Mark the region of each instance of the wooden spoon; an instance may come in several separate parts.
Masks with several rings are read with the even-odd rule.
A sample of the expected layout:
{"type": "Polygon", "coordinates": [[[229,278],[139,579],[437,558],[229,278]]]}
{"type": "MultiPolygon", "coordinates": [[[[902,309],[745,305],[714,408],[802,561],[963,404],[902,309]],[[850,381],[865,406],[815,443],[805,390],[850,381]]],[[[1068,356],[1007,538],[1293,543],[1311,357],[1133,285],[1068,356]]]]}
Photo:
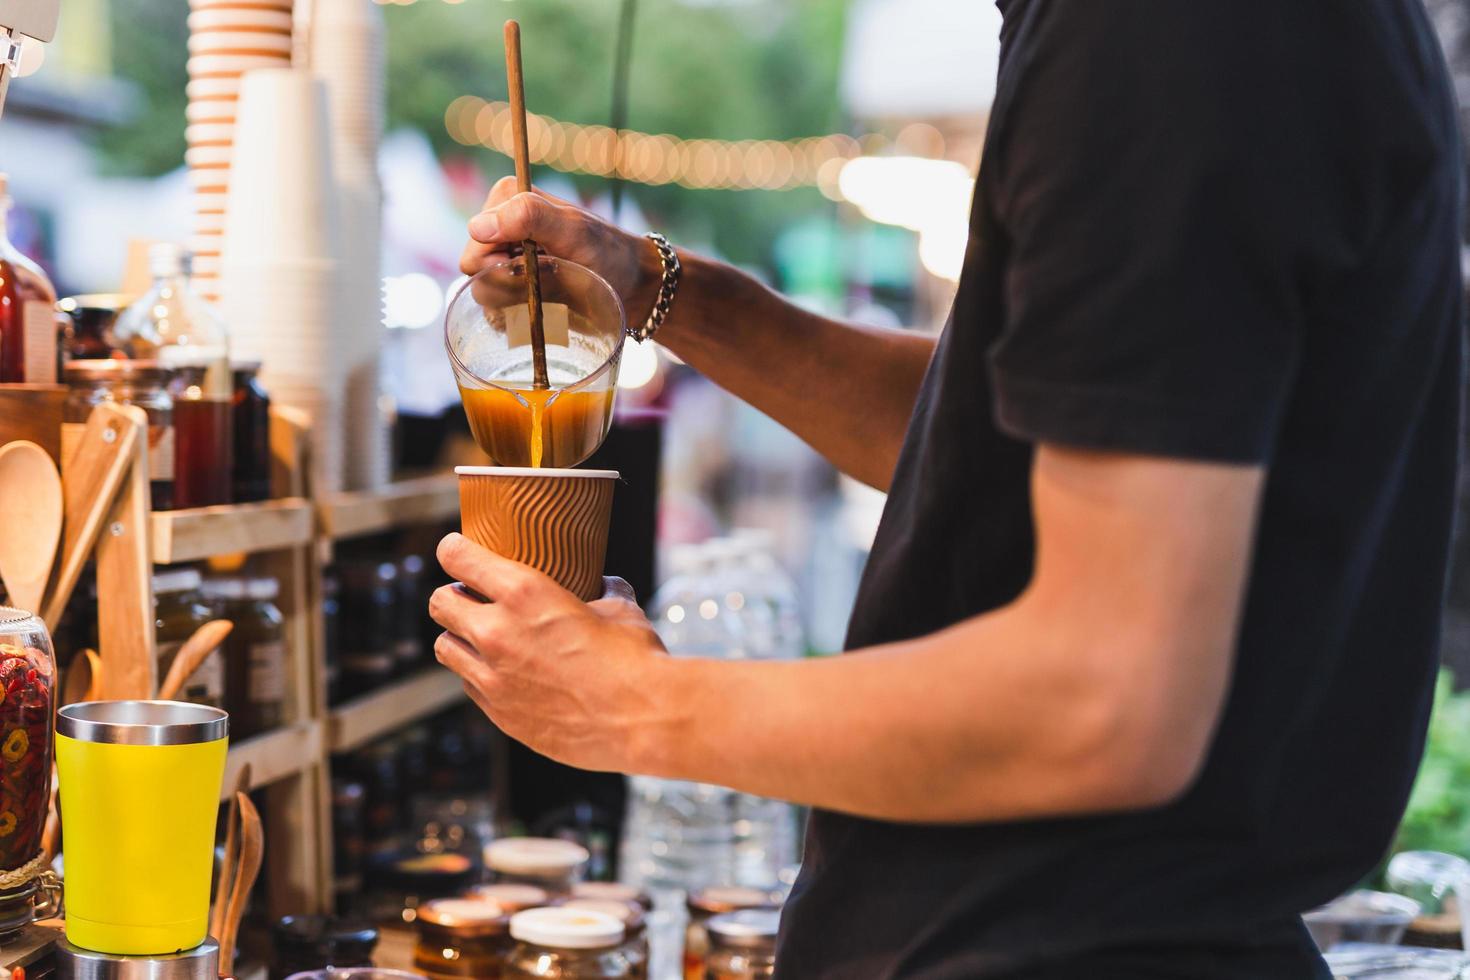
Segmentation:
{"type": "Polygon", "coordinates": [[[77,652],[66,672],[63,683],[61,701],[63,705],[96,700],[100,691],[103,666],[100,657],[96,651],[88,648],[77,652]]]}
{"type": "Polygon", "coordinates": [[[232,975],[235,951],[239,928],[249,896],[261,868],[264,844],[262,823],[256,808],[245,793],[237,793],[235,799],[239,814],[239,833],[240,849],[238,865],[234,876],[222,930],[219,938],[221,976],[232,975]]]}
{"type": "MultiPolygon", "coordinates": [[[[507,76],[511,112],[515,168],[518,193],[532,193],[521,46],[520,26],[516,20],[508,20],[504,26],[507,76]]],[[[538,248],[534,241],[527,239],[523,244],[527,275],[527,303],[533,358],[533,389],[549,389],[539,274],[538,248]]]]}
{"type": "Polygon", "coordinates": [[[231,890],[232,879],[240,853],[240,844],[237,827],[239,810],[238,799],[248,793],[251,779],[251,766],[247,762],[242,768],[237,778],[234,793],[230,796],[226,828],[225,851],[211,911],[209,934],[221,941],[227,910],[227,904],[231,890]]]}
{"type": "Polygon", "coordinates": [[[51,575],[62,530],[63,492],[59,473],[49,455],[38,444],[21,440],[0,447],[0,526],[6,529],[0,539],[0,577],[4,582],[12,606],[39,614],[48,581],[51,575]]]}
{"type": "Polygon", "coordinates": [[[218,649],[233,628],[233,622],[226,620],[212,620],[202,625],[179,648],[158,693],[159,700],[173,700],[191,676],[195,673],[206,658],[218,649]]]}

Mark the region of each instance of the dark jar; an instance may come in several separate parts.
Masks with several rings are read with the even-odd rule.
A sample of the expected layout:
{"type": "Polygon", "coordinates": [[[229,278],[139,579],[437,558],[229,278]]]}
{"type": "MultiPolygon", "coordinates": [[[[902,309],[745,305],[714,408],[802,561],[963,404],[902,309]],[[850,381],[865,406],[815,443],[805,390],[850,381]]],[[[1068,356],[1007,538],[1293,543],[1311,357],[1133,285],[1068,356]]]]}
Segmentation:
{"type": "Polygon", "coordinates": [[[274,603],[279,593],[279,582],[270,578],[231,578],[208,579],[204,584],[205,595],[221,607],[222,618],[231,620],[236,625],[224,644],[227,656],[226,679],[227,709],[230,715],[232,740],[248,737],[281,726],[285,719],[286,675],[286,654],[283,616],[274,603]]]}
{"type": "Polygon", "coordinates": [[[366,922],[310,915],[284,917],[276,922],[271,930],[275,954],[270,976],[272,980],[282,980],[296,973],[330,968],[370,967],[379,936],[377,930],[366,922]]]}
{"type": "Polygon", "coordinates": [[[232,414],[234,451],[232,485],[234,501],[238,503],[262,501],[271,498],[271,450],[270,443],[271,401],[258,376],[261,366],[260,361],[240,361],[232,364],[233,384],[232,414]]]}

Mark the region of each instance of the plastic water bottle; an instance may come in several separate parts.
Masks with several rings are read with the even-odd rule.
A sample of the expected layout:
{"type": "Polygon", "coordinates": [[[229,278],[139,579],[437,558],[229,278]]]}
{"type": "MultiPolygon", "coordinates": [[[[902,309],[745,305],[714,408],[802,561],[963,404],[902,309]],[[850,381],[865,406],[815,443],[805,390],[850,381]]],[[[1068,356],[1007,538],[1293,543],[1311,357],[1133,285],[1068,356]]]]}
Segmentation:
{"type": "Polygon", "coordinates": [[[746,589],[746,603],[763,607],[772,624],[773,659],[799,659],[806,654],[806,641],[798,591],[794,580],[774,556],[774,535],[767,529],[740,528],[731,536],[740,547],[740,557],[746,589]]]}

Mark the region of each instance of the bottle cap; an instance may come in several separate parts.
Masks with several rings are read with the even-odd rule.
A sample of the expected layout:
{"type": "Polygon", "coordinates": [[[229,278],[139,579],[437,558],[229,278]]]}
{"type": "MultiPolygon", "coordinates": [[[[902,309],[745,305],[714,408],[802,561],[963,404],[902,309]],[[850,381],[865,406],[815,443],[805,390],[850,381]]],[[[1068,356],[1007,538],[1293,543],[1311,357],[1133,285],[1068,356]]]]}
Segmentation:
{"type": "Polygon", "coordinates": [[[543,947],[570,949],[588,949],[612,946],[623,941],[625,930],[623,924],[618,919],[604,913],[560,907],[527,910],[516,914],[510,919],[510,930],[512,937],[520,941],[543,947]]]}
{"type": "Polygon", "coordinates": [[[712,939],[734,946],[749,947],[765,945],[775,938],[779,929],[780,912],[773,909],[751,909],[716,916],[707,921],[706,928],[712,939]]]}
{"type": "Polygon", "coordinates": [[[526,838],[497,839],[484,848],[485,863],[493,871],[514,875],[527,875],[539,877],[554,877],[569,874],[590,861],[589,850],[574,842],[555,838],[526,838]]]}

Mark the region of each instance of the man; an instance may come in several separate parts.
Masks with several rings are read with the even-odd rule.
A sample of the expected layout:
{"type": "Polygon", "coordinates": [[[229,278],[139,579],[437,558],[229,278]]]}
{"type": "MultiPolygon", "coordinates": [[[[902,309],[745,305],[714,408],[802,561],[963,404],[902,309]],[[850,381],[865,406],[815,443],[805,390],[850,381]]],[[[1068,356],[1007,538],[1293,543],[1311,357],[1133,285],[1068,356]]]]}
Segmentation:
{"type": "MultiPolygon", "coordinates": [[[[451,535],[440,548],[445,568],[492,603],[450,588],[433,596],[440,659],[463,676],[470,694],[511,736],[571,765],[714,782],[814,805],[804,868],[783,920],[781,978],[1089,978],[1326,978],[1298,914],[1352,886],[1380,860],[1401,813],[1420,753],[1433,674],[1456,470],[1462,362],[1456,114],[1420,0],[1005,0],[1000,78],[973,208],[971,246],[949,324],[938,341],[837,323],[800,311],[733,270],[691,254],[659,339],[705,375],[787,424],[842,469],[890,493],[842,657],[794,664],[671,660],[627,597],[583,605],[539,575],[451,535]]],[[[503,182],[471,224],[465,271],[524,238],[604,272],[640,319],[660,295],[658,251],[561,201],[513,193],[503,182]]]]}

